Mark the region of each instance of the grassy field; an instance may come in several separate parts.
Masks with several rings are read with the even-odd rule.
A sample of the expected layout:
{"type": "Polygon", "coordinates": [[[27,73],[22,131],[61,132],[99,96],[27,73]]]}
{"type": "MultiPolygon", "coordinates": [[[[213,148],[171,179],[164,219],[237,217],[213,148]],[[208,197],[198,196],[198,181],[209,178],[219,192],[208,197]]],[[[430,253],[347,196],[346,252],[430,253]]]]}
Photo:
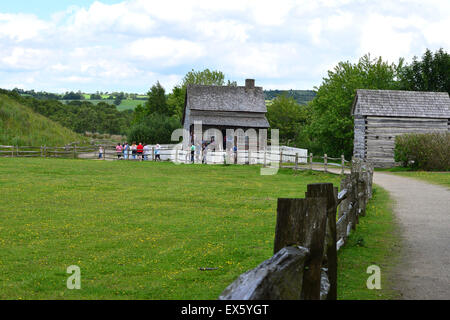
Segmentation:
{"type": "Polygon", "coordinates": [[[307,183],[324,182],[339,183],[339,176],[315,172],[301,172],[296,174],[291,170],[284,169],[274,176],[260,176],[258,166],[224,166],[178,165],[167,163],[147,163],[49,159],[0,159],[0,193],[2,197],[0,236],[0,299],[214,299],[242,273],[254,267],[272,256],[276,214],[276,198],[281,197],[304,197],[307,183]],[[81,290],[66,290],[66,267],[77,264],[81,269],[81,290]],[[204,267],[219,268],[213,271],[199,271],[204,267]]]}
{"type": "Polygon", "coordinates": [[[62,146],[68,143],[75,142],[86,143],[88,139],[37,113],[5,95],[0,95],[0,145],[42,146],[40,145],[55,146],[62,146]]]}
{"type": "Polygon", "coordinates": [[[447,187],[450,188],[450,172],[432,172],[420,171],[416,171],[414,172],[398,172],[394,173],[396,174],[407,177],[418,179],[434,184],[442,185],[447,187]]]}
{"type": "MultiPolygon", "coordinates": [[[[145,100],[139,100],[125,99],[121,101],[121,104],[116,108],[120,111],[127,110],[134,110],[138,104],[144,105],[145,104],[145,100]]],[[[110,99],[95,100],[86,99],[85,102],[89,102],[95,105],[101,102],[107,103],[112,105],[114,104],[114,100],[110,99]]],[[[59,100],[63,103],[68,103],[73,100],[59,100]]],[[[78,101],[80,100],[75,100],[78,101]]]]}
{"type": "Polygon", "coordinates": [[[353,300],[386,300],[399,298],[399,294],[393,289],[391,273],[397,262],[396,257],[400,249],[400,239],[397,227],[392,210],[392,201],[390,200],[388,192],[379,186],[375,186],[373,190],[373,197],[369,203],[365,217],[361,217],[356,230],[351,233],[349,240],[345,247],[338,252],[338,299],[353,300]],[[371,275],[366,273],[367,268],[371,265],[378,265],[381,269],[381,290],[368,290],[366,284],[367,279],[371,275]]]}

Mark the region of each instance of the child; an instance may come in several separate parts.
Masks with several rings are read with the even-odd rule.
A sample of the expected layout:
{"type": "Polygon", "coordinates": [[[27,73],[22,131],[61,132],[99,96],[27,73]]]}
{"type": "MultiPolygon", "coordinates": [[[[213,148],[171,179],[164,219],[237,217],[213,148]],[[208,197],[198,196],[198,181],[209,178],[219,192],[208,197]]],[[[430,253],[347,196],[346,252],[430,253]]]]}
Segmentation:
{"type": "Polygon", "coordinates": [[[116,147],[116,151],[118,159],[122,158],[121,157],[123,148],[121,144],[119,142],[116,147]]]}
{"type": "Polygon", "coordinates": [[[159,160],[160,161],[161,161],[160,154],[160,149],[161,147],[158,143],[155,148],[155,161],[159,160]]]}

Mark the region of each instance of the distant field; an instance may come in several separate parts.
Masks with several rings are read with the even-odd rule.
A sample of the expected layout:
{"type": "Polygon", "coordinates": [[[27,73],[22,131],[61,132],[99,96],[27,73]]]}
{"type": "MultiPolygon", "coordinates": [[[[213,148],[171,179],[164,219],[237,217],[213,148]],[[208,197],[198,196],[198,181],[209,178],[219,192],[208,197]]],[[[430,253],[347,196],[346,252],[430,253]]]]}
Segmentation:
{"type": "Polygon", "coordinates": [[[146,101],[142,100],[130,100],[126,99],[128,100],[122,100],[121,104],[117,107],[120,111],[129,109],[133,109],[137,107],[139,104],[144,105],[146,101]]]}
{"type": "MultiPolygon", "coordinates": [[[[130,109],[133,110],[137,105],[142,104],[142,106],[145,102],[145,100],[137,100],[125,99],[127,100],[122,100],[121,104],[116,108],[121,111],[130,109]]],[[[110,104],[114,104],[114,100],[110,99],[94,100],[87,99],[82,101],[89,102],[95,104],[97,104],[101,102],[104,102],[110,104]]],[[[74,100],[59,100],[64,103],[68,103],[74,100]]]]}
{"type": "Polygon", "coordinates": [[[308,183],[327,182],[339,183],[340,176],[316,172],[298,172],[284,168],[275,176],[261,176],[257,166],[233,166],[177,165],[169,163],[48,159],[17,159],[0,159],[0,193],[2,197],[2,222],[0,226],[0,299],[216,299],[223,290],[242,273],[254,267],[272,256],[278,197],[303,197],[308,183]],[[74,264],[81,268],[81,290],[67,290],[66,285],[67,275],[66,268],[74,264]],[[201,272],[199,268],[219,268],[213,271],[201,272]]]}

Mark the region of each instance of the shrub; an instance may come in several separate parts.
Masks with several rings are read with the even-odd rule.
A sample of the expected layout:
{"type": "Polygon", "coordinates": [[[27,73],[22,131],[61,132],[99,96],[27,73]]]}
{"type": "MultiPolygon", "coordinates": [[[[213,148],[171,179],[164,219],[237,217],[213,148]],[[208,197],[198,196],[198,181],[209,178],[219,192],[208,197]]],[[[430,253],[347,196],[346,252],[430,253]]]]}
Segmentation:
{"type": "Polygon", "coordinates": [[[177,143],[171,141],[172,132],[176,129],[180,128],[180,122],[175,118],[155,113],[145,117],[138,122],[132,125],[127,135],[128,140],[131,141],[141,142],[150,144],[161,143],[177,143]]]}
{"type": "Polygon", "coordinates": [[[450,132],[442,133],[435,132],[437,133],[415,134],[409,134],[401,135],[396,137],[394,155],[395,153],[395,161],[401,162],[404,167],[410,167],[414,169],[419,169],[432,171],[433,170],[450,171],[450,132]]]}

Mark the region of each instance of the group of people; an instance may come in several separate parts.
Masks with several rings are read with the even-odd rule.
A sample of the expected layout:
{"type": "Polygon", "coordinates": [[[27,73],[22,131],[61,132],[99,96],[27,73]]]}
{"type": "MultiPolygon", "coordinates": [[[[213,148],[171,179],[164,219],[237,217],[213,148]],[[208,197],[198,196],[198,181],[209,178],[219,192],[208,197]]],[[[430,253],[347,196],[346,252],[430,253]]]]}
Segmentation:
{"type": "Polygon", "coordinates": [[[206,164],[207,162],[207,156],[208,150],[213,150],[217,147],[215,143],[214,137],[212,137],[210,141],[208,141],[204,140],[196,144],[192,143],[191,142],[190,149],[190,159],[191,163],[195,163],[197,158],[197,163],[199,160],[201,155],[202,160],[202,164],[206,164]]]}
{"type": "MultiPolygon", "coordinates": [[[[116,151],[118,159],[126,159],[124,160],[132,159],[144,161],[142,160],[148,160],[152,153],[150,145],[141,143],[137,144],[134,141],[130,146],[127,142],[122,144],[118,143],[116,147],[116,151]]],[[[154,149],[155,161],[161,161],[160,155],[161,147],[158,143],[154,149]]]]}

